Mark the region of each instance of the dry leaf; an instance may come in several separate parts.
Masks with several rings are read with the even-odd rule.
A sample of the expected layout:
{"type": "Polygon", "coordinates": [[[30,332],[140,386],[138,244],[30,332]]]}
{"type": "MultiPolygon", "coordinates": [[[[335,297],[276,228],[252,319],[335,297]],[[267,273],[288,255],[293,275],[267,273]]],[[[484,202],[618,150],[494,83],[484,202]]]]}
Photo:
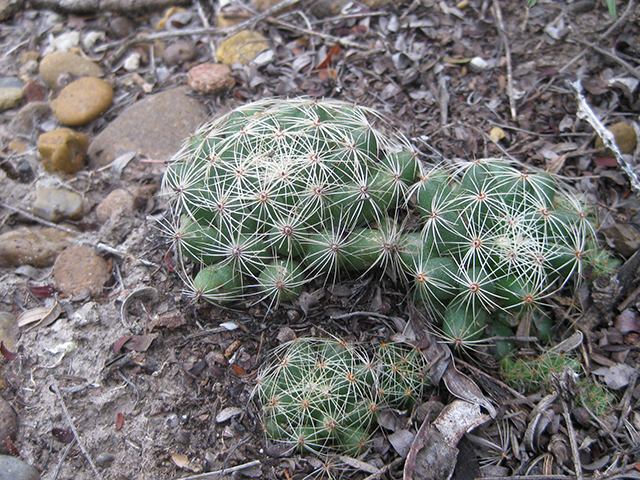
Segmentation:
{"type": "Polygon", "coordinates": [[[33,323],[32,328],[40,326],[47,326],[54,322],[62,312],[62,308],[58,302],[56,301],[52,307],[37,307],[23,312],[17,319],[17,323],[20,328],[33,323]]]}
{"type": "Polygon", "coordinates": [[[445,440],[450,446],[455,447],[463,435],[480,425],[491,419],[490,415],[482,414],[479,405],[459,400],[455,400],[444,408],[438,417],[434,422],[434,426],[441,432],[445,440]]]}
{"type": "Polygon", "coordinates": [[[194,461],[190,461],[187,455],[182,454],[172,453],[171,456],[173,462],[180,468],[189,470],[196,473],[201,472],[203,468],[198,462],[194,461]]]}
{"type": "Polygon", "coordinates": [[[216,416],[216,423],[220,423],[224,422],[229,419],[242,413],[242,409],[237,407],[228,407],[219,412],[216,416]]]}

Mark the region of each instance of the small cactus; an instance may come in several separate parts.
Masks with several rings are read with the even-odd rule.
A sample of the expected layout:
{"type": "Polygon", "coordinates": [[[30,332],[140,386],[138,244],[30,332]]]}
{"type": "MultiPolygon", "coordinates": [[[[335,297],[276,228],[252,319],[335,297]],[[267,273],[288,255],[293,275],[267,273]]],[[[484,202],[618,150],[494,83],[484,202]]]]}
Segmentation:
{"type": "Polygon", "coordinates": [[[285,443],[303,452],[325,453],[332,451],[356,456],[367,448],[379,409],[385,407],[411,409],[421,398],[429,383],[426,376],[428,365],[422,353],[413,346],[400,342],[382,343],[372,357],[364,349],[336,339],[302,338],[281,346],[275,353],[275,360],[259,374],[256,393],[262,404],[266,434],[274,441],[285,443]]]}

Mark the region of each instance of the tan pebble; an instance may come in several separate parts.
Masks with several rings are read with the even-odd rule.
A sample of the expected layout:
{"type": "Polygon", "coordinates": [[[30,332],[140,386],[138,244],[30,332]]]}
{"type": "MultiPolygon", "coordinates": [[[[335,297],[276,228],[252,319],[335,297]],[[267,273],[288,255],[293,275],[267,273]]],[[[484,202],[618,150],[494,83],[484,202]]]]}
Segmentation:
{"type": "Polygon", "coordinates": [[[24,93],[22,88],[16,87],[7,87],[5,88],[0,88],[0,112],[7,110],[12,109],[18,106],[22,101],[24,97],[24,93]]]}
{"type": "Polygon", "coordinates": [[[40,53],[36,51],[25,51],[20,54],[19,61],[20,59],[20,64],[23,65],[30,61],[39,61],[40,59],[40,53]]]}
{"type": "Polygon", "coordinates": [[[19,336],[19,329],[15,314],[8,312],[0,312],[0,342],[10,351],[14,352],[16,349],[16,343],[19,336]]]}
{"type": "MultiPolygon", "coordinates": [[[[629,154],[635,151],[637,143],[637,136],[633,127],[625,122],[619,122],[607,128],[612,132],[615,138],[616,143],[622,154],[629,154]]],[[[597,137],[595,144],[595,148],[600,150],[604,148],[604,143],[601,137],[597,137]]],[[[603,154],[608,157],[612,157],[615,155],[607,148],[603,154]]]]}
{"type": "Polygon", "coordinates": [[[131,193],[123,189],[116,189],[109,194],[97,207],[96,212],[98,219],[101,223],[107,222],[111,217],[113,213],[121,208],[131,211],[133,211],[135,198],[131,193]]]}
{"type": "Polygon", "coordinates": [[[71,129],[63,128],[44,133],[39,136],[37,147],[43,164],[46,170],[50,172],[54,172],[75,173],[83,167],[89,142],[88,137],[82,133],[77,132],[71,129]]]}
{"type": "Polygon", "coordinates": [[[54,264],[53,271],[54,279],[58,288],[67,295],[73,296],[83,294],[88,290],[93,294],[100,292],[111,276],[107,262],[102,257],[98,256],[92,248],[87,246],[75,246],[66,249],[58,256],[54,264]]]}
{"type": "Polygon", "coordinates": [[[265,50],[270,48],[266,38],[259,33],[247,30],[243,30],[223,41],[221,43],[216,51],[216,56],[220,63],[230,66],[238,62],[244,65],[248,64],[252,60],[265,50]]]}
{"type": "Polygon", "coordinates": [[[231,69],[227,65],[215,63],[205,63],[194,67],[189,70],[187,76],[187,83],[192,89],[200,93],[207,94],[215,94],[230,89],[237,83],[231,73],[231,69]]]}
{"type": "Polygon", "coordinates": [[[23,153],[27,151],[28,147],[21,142],[17,140],[11,140],[8,145],[9,150],[13,152],[19,153],[23,153]]]}
{"type": "Polygon", "coordinates": [[[89,76],[94,77],[102,76],[103,72],[97,64],[90,60],[70,52],[54,52],[45,56],[41,61],[39,67],[39,73],[50,88],[58,88],[57,80],[60,75],[64,73],[69,73],[76,76],[83,77],[89,76]]]}
{"type": "Polygon", "coordinates": [[[188,41],[178,41],[167,46],[162,55],[163,60],[169,65],[177,65],[186,61],[193,59],[196,53],[194,45],[188,41]]]}
{"type": "Polygon", "coordinates": [[[66,86],[60,93],[53,105],[53,109],[56,116],[60,122],[68,126],[80,126],[85,124],[96,118],[107,109],[111,106],[114,93],[112,87],[107,83],[99,78],[91,77],[83,77],[66,86]]]}
{"type": "Polygon", "coordinates": [[[77,193],[65,189],[49,188],[45,188],[36,191],[34,201],[32,205],[32,212],[39,217],[52,222],[58,222],[67,219],[78,219],[82,217],[83,213],[83,201],[82,196],[77,193]]]}
{"type": "Polygon", "coordinates": [[[17,267],[23,265],[30,265],[37,268],[50,267],[59,253],[70,245],[71,234],[55,228],[35,229],[23,227],[6,232],[0,236],[0,267],[17,267]]]}

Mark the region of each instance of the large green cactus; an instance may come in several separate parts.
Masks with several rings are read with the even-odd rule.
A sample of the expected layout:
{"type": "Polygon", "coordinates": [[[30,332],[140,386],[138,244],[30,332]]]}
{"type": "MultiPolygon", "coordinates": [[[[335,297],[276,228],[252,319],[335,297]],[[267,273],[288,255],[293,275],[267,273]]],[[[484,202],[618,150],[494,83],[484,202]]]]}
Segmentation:
{"type": "Polygon", "coordinates": [[[189,259],[203,269],[223,271],[242,278],[241,282],[228,278],[234,288],[219,288],[217,284],[207,285],[204,278],[186,281],[192,294],[219,303],[235,300],[248,293],[260,292],[272,302],[290,300],[303,283],[321,275],[336,276],[341,270],[363,271],[379,262],[387,266],[397,258],[385,251],[384,234],[370,227],[377,225],[395,225],[392,213],[404,205],[407,189],[416,176],[417,166],[416,156],[405,141],[384,134],[373,125],[384,123],[372,110],[333,100],[275,100],[271,99],[245,106],[201,128],[175,157],[163,178],[163,191],[169,198],[172,220],[171,235],[180,260],[189,259]]]}
{"type": "Polygon", "coordinates": [[[306,283],[321,276],[328,282],[337,280],[342,273],[362,273],[376,267],[396,281],[406,281],[414,300],[432,311],[446,338],[458,346],[485,341],[486,335],[507,337],[525,316],[545,341],[550,337],[548,317],[534,315],[546,299],[572,278],[581,278],[585,264],[598,273],[608,262],[593,242],[593,223],[580,200],[552,175],[498,159],[481,159],[452,166],[425,167],[405,140],[382,132],[390,130],[374,111],[335,100],[268,100],[247,105],[200,128],[169,166],[163,180],[163,190],[169,199],[170,232],[180,264],[195,262],[194,276],[182,269],[190,294],[220,304],[256,294],[274,304],[295,299],[306,283]],[[420,226],[407,232],[404,225],[413,225],[417,215],[420,226]]]}

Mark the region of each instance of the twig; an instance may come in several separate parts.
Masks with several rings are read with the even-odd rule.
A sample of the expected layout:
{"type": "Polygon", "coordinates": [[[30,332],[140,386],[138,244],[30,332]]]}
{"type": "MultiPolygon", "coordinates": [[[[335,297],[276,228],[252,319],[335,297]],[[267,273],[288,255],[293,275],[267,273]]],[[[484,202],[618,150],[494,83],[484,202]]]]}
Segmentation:
{"type": "Polygon", "coordinates": [[[71,448],[75,445],[76,441],[77,441],[75,437],[65,448],[62,453],[54,471],[53,471],[51,480],[57,480],[58,476],[63,464],[67,457],[71,448]]]}
{"type": "Polygon", "coordinates": [[[615,141],[613,134],[602,124],[588,104],[582,92],[582,86],[580,80],[574,82],[566,82],[574,92],[578,105],[578,115],[582,114],[591,125],[599,136],[603,139],[604,144],[614,153],[619,165],[629,179],[632,189],[636,195],[640,197],[640,180],[638,176],[631,166],[625,161],[615,141]]]}
{"type": "Polygon", "coordinates": [[[579,452],[574,428],[569,410],[565,400],[561,393],[560,397],[562,408],[562,413],[568,433],[576,477],[577,480],[583,480],[583,475],[579,452]]]}
{"type": "Polygon", "coordinates": [[[261,463],[258,459],[250,462],[243,464],[214,471],[187,477],[175,477],[175,480],[206,480],[214,478],[216,476],[224,474],[231,473],[249,468],[260,465],[261,463]]]}
{"type": "Polygon", "coordinates": [[[280,26],[299,33],[320,38],[330,42],[335,43],[348,48],[356,48],[365,51],[370,54],[382,52],[385,50],[381,49],[375,49],[363,44],[339,37],[299,27],[295,25],[276,19],[266,19],[269,23],[280,26]]]}
{"type": "MultiPolygon", "coordinates": [[[[122,258],[127,258],[135,262],[138,262],[144,265],[156,268],[161,267],[157,264],[137,257],[100,242],[95,243],[75,238],[72,240],[75,244],[93,246],[101,250],[119,257],[122,258]]],[[[0,207],[15,212],[28,219],[48,227],[57,229],[76,236],[80,235],[81,233],[72,229],[53,223],[31,214],[28,212],[4,203],[0,203],[0,207]]]]}
{"type": "Polygon", "coordinates": [[[640,370],[636,369],[631,376],[630,380],[624,395],[620,403],[620,407],[621,411],[619,419],[615,430],[617,430],[621,427],[628,415],[631,411],[631,402],[636,383],[640,374],[640,370]]]}
{"type": "Polygon", "coordinates": [[[100,480],[103,478],[97,469],[91,457],[88,452],[85,448],[67,408],[61,393],[56,379],[53,378],[52,382],[52,387],[60,403],[65,417],[70,428],[73,433],[76,440],[82,452],[89,464],[94,474],[94,478],[100,480]]]}
{"type": "Polygon", "coordinates": [[[513,120],[517,118],[515,99],[513,88],[513,78],[510,46],[505,29],[499,0],[494,0],[493,4],[499,33],[505,49],[506,64],[507,70],[507,92],[509,100],[510,112],[513,120]]]}
{"type": "Polygon", "coordinates": [[[440,126],[443,131],[448,122],[448,111],[449,95],[447,87],[447,77],[441,73],[438,78],[439,101],[440,113],[440,126]]]}
{"type": "Polygon", "coordinates": [[[577,478],[575,476],[563,475],[520,475],[516,476],[508,476],[510,477],[496,476],[482,477],[482,480],[574,480],[577,478]]]}
{"type": "Polygon", "coordinates": [[[396,466],[401,464],[406,459],[402,458],[399,458],[388,464],[379,469],[379,471],[365,478],[364,480],[375,480],[380,479],[382,475],[383,475],[396,466]]]}
{"type": "Polygon", "coordinates": [[[357,311],[359,312],[353,312],[345,314],[333,316],[329,317],[333,320],[340,320],[349,319],[354,317],[358,317],[369,316],[375,318],[379,318],[389,320],[390,318],[389,316],[373,312],[357,311]]]}
{"type": "Polygon", "coordinates": [[[587,41],[580,38],[575,38],[575,41],[589,47],[597,52],[622,66],[632,75],[639,79],[640,79],[640,72],[630,64],[612,53],[601,47],[592,43],[587,41]]]}

